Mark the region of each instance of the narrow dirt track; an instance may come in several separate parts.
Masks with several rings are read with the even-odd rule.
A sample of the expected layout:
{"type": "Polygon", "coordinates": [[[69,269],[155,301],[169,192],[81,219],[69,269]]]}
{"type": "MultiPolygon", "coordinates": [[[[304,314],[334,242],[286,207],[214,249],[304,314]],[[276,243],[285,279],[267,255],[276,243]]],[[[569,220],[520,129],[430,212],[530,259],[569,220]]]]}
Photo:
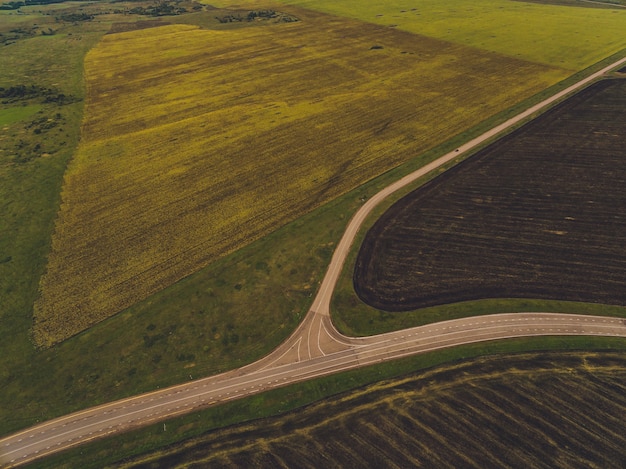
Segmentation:
{"type": "Polygon", "coordinates": [[[517,337],[567,335],[626,337],[626,319],[551,313],[527,313],[501,314],[459,319],[363,338],[351,338],[341,335],[334,327],[330,319],[330,299],[353,241],[364,220],[379,203],[394,192],[512,127],[626,62],[623,58],[538,104],[389,186],[368,200],[354,216],[336,249],[316,297],[308,314],[292,336],[269,355],[254,363],[229,372],[106,404],[45,422],[0,440],[0,466],[14,467],[86,442],[210,406],[290,384],[406,356],[469,343],[517,337]]]}

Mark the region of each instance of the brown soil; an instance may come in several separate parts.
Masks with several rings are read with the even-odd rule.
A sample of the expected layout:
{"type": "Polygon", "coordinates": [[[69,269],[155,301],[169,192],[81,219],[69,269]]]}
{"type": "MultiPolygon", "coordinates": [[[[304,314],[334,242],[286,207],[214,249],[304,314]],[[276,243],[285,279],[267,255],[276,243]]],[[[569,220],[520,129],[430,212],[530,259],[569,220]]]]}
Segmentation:
{"type": "Polygon", "coordinates": [[[497,142],[396,203],[373,227],[367,235],[358,257],[354,277],[355,289],[362,300],[376,308],[392,311],[405,311],[446,303],[487,298],[542,298],[626,305],[626,259],[623,248],[626,243],[626,160],[624,156],[624,136],[626,132],[626,80],[605,80],[594,85],[522,128],[497,142]]]}
{"type": "Polygon", "coordinates": [[[121,467],[143,468],[158,467],[514,467],[619,467],[626,456],[626,431],[624,420],[618,417],[626,404],[626,362],[620,354],[527,354],[507,357],[488,357],[441,367],[393,382],[377,384],[356,392],[335,397],[285,415],[216,431],[140,460],[125,462],[121,467]]]}

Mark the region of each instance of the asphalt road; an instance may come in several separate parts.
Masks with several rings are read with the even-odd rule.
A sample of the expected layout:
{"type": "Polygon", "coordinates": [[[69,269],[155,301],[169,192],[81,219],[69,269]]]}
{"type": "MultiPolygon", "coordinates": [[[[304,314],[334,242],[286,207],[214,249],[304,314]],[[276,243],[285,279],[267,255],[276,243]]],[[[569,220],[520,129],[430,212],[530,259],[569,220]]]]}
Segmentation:
{"type": "Polygon", "coordinates": [[[626,63],[624,58],[546,100],[391,185],[368,200],[354,216],[336,249],[318,293],[307,316],[291,337],[265,358],[237,370],[95,407],[39,424],[0,440],[0,466],[13,467],[92,440],[206,407],[286,385],[326,375],[429,351],[463,344],[517,337],[571,335],[626,337],[626,319],[551,313],[520,313],[480,316],[443,322],[365,338],[351,338],[343,336],[332,325],[329,314],[331,296],[351,245],[362,223],[376,205],[390,194],[497,135],[568,94],[576,91],[605,73],[626,63]]]}
{"type": "Polygon", "coordinates": [[[355,338],[333,337],[322,315],[315,315],[323,320],[313,322],[311,348],[300,347],[301,341],[292,345],[300,349],[300,356],[288,353],[291,359],[272,363],[265,360],[250,367],[111,403],[62,417],[36,426],[1,440],[2,463],[10,467],[98,438],[209,406],[305,380],[429,351],[469,343],[516,337],[569,335],[616,336],[626,337],[626,323],[625,319],[551,313],[511,313],[453,320],[365,338],[355,338]]]}

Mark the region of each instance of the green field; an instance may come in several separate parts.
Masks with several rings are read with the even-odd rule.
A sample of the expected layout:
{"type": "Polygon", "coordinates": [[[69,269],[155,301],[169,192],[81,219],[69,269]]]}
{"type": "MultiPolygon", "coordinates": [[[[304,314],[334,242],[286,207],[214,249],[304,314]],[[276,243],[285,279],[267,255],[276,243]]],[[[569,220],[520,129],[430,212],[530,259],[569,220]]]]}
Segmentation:
{"type": "Polygon", "coordinates": [[[626,39],[623,32],[626,27],[626,8],[607,9],[579,8],[574,7],[503,0],[451,0],[443,2],[439,0],[393,0],[382,2],[374,0],[349,0],[338,2],[331,0],[288,0],[287,3],[366,21],[414,33],[496,52],[505,55],[576,70],[587,67],[607,56],[607,51],[616,52],[626,47],[626,39]]]}
{"type": "MultiPolygon", "coordinates": [[[[508,81],[489,108],[482,107],[480,98],[457,115],[454,130],[442,129],[430,135],[426,145],[391,139],[384,142],[404,145],[401,157],[388,150],[387,155],[394,162],[377,170],[381,172],[407,161],[404,166],[351,190],[377,174],[376,170],[363,179],[343,188],[344,197],[333,193],[311,204],[320,207],[301,218],[298,211],[284,227],[244,247],[134,305],[115,316],[47,350],[37,349],[32,340],[33,309],[41,276],[44,272],[66,167],[77,147],[84,96],[83,57],[100,39],[112,22],[130,23],[147,18],[129,15],[120,17],[109,12],[90,22],[58,24],[29,8],[31,15],[18,18],[21,25],[45,24],[58,29],[53,36],[28,35],[0,49],[0,88],[23,84],[52,89],[76,100],[68,104],[44,103],[36,97],[24,104],[25,112],[16,118],[17,103],[1,104],[0,116],[7,116],[0,146],[0,198],[3,210],[0,225],[0,309],[3,339],[0,343],[3,366],[0,370],[0,435],[76,409],[203,375],[234,368],[264,355],[286,337],[307,310],[336,243],[348,219],[369,195],[410,169],[419,166],[457,145],[460,137],[433,151],[425,151],[478,124],[501,120],[508,107],[620,48],[614,41],[595,45],[595,51],[574,52],[566,29],[552,37],[546,49],[560,48],[566,62],[553,65],[535,49],[537,64],[517,60],[514,53],[504,57],[456,44],[445,44],[454,53],[420,65],[422,71],[429,68],[434,98],[444,101],[446,110],[455,109],[463,97],[445,100],[445,87],[437,78],[455,76],[446,86],[456,87],[467,76],[486,93],[498,78],[498,63],[526,64],[527,77],[540,70],[547,73],[539,81],[521,84],[523,89],[508,97],[504,89],[520,80],[519,69],[508,69],[508,81]],[[475,57],[489,57],[491,79],[481,82],[484,71],[462,61],[469,49],[475,57]],[[48,129],[48,122],[54,122],[58,113],[63,124],[48,129]],[[474,109],[483,110],[473,119],[474,109]]],[[[430,104],[406,110],[416,103],[404,98],[417,80],[399,73],[387,90],[369,82],[369,75],[359,76],[359,67],[345,67],[351,52],[344,43],[342,62],[330,62],[361,79],[362,87],[355,91],[344,87],[332,103],[345,103],[341,93],[361,92],[361,99],[353,114],[389,105],[385,112],[394,117],[397,106],[405,106],[407,119],[398,129],[413,126],[409,116],[432,111],[431,119],[440,119],[430,104]],[[381,93],[374,99],[366,99],[370,92],[381,93]]],[[[406,49],[385,41],[383,49],[369,49],[382,38],[402,37],[405,44],[435,44],[406,32],[369,24],[363,30],[380,32],[375,41],[368,37],[360,38],[360,65],[370,52],[385,57],[381,74],[412,60],[406,49]]],[[[588,17],[589,30],[610,31],[614,21],[625,23],[622,13],[596,17],[588,17]]],[[[212,33],[211,51],[228,43],[229,31],[194,12],[188,22],[222,28],[224,43],[212,33]]],[[[237,32],[239,39],[262,50],[270,34],[258,32],[237,32]]],[[[248,84],[266,87],[268,99],[276,100],[278,92],[256,75],[248,84]]],[[[309,104],[279,109],[295,121],[309,104]]],[[[335,43],[310,31],[309,39],[333,51],[335,43]]],[[[323,98],[334,89],[320,88],[300,90],[305,98],[316,92],[323,98]]],[[[83,4],[73,3],[54,6],[80,13],[83,4]]],[[[368,140],[370,155],[382,149],[374,138],[368,140]]],[[[15,23],[16,17],[0,14],[0,24],[15,23]]],[[[369,121],[362,130],[367,135],[379,129],[369,121]]],[[[304,126],[299,129],[313,139],[318,132],[304,126]]],[[[200,37],[208,32],[181,27],[200,37]]],[[[354,140],[345,140],[343,148],[354,149],[354,140]]],[[[246,126],[236,127],[245,141],[246,126]]],[[[359,24],[342,19],[333,24],[359,24]]],[[[103,4],[90,4],[87,8],[104,8],[103,4]]],[[[245,75],[259,69],[238,70],[245,75]]],[[[173,57],[184,50],[169,50],[173,57]]],[[[171,20],[184,23],[184,15],[171,20]]],[[[272,39],[278,42],[286,39],[277,35],[272,39]]],[[[140,102],[140,94],[128,98],[140,102]]],[[[327,120],[331,128],[337,120],[327,120]]]]}

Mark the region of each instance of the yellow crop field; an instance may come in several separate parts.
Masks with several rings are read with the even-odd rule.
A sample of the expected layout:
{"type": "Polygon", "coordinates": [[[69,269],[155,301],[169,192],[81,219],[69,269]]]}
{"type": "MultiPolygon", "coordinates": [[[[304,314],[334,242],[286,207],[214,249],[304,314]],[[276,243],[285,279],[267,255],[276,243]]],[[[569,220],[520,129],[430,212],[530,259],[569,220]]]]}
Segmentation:
{"type": "Polygon", "coordinates": [[[108,35],[86,57],[87,101],[80,146],[66,174],[51,253],[35,308],[34,337],[39,346],[55,344],[106,318],[330,200],[569,75],[567,71],[370,24],[289,7],[301,22],[214,32],[187,25],[173,25],[108,35]]]}

